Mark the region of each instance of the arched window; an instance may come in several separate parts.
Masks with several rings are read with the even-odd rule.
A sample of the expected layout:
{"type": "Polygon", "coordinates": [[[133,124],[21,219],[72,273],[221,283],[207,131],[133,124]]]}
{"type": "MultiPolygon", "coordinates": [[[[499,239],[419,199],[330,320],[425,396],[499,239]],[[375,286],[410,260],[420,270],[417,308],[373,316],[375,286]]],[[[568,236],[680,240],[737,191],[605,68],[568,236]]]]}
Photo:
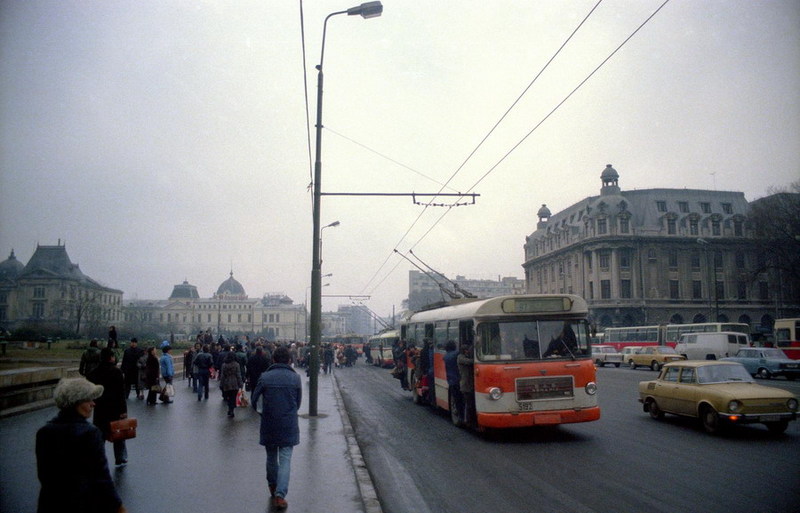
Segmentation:
{"type": "Polygon", "coordinates": [[[743,323],[750,325],[752,321],[751,320],[750,316],[749,316],[745,314],[739,317],[738,322],[743,323]]]}
{"type": "Polygon", "coordinates": [[[676,313],[671,316],[669,322],[671,324],[683,324],[684,321],[682,316],[681,315],[676,313]]]}
{"type": "Polygon", "coordinates": [[[705,315],[701,313],[697,313],[693,318],[692,322],[695,323],[703,323],[707,322],[707,319],[705,315]]]}

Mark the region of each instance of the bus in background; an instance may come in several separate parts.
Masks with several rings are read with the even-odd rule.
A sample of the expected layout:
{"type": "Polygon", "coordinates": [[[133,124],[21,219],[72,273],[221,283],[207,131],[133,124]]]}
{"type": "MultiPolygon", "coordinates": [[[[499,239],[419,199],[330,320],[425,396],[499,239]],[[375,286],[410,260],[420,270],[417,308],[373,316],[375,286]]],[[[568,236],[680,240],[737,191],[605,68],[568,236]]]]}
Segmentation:
{"type": "Polygon", "coordinates": [[[428,343],[432,352],[432,386],[425,397],[420,401],[415,369],[410,370],[410,382],[415,402],[424,402],[450,412],[452,422],[458,426],[465,425],[460,399],[448,387],[444,356],[449,343],[454,343],[459,353],[466,345],[474,362],[474,397],[472,427],[480,431],[490,428],[509,428],[593,421],[599,419],[600,413],[596,394],[595,367],[591,357],[590,326],[587,320],[588,310],[585,300],[576,295],[514,295],[482,299],[469,299],[453,302],[448,305],[415,313],[401,323],[401,337],[409,347],[422,348],[428,343]]]}
{"type": "Polygon", "coordinates": [[[774,333],[775,345],[782,350],[789,358],[797,360],[800,359],[800,318],[788,318],[784,319],[776,319],[774,326],[774,333]]]}
{"type": "Polygon", "coordinates": [[[613,345],[618,351],[622,351],[624,347],[633,346],[666,345],[674,348],[683,333],[732,332],[750,334],[750,326],[745,323],[731,323],[713,322],[708,323],[673,324],[635,327],[610,327],[605,329],[605,344],[613,345]]]}
{"type": "Polygon", "coordinates": [[[367,346],[365,346],[365,350],[369,350],[373,365],[385,368],[393,367],[394,363],[393,354],[393,349],[399,340],[399,330],[395,329],[389,329],[383,331],[368,338],[367,346]]]}

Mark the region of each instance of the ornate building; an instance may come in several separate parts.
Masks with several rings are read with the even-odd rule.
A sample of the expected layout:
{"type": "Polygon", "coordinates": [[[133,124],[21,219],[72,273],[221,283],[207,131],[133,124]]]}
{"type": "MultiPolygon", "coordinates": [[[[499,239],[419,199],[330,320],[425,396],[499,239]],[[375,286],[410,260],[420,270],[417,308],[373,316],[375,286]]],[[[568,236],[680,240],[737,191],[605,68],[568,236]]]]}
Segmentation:
{"type": "Polygon", "coordinates": [[[124,308],[124,327],[134,332],[154,331],[179,335],[192,336],[200,331],[210,330],[216,334],[234,335],[245,334],[265,337],[271,340],[306,340],[306,306],[293,304],[292,299],[282,294],[265,294],[261,299],[250,299],[241,283],[236,280],[231,272],[229,278],[222,282],[211,298],[201,298],[196,287],[186,281],[173,287],[173,291],[167,300],[126,300],[124,308]]]}
{"type": "MultiPolygon", "coordinates": [[[[602,171],[600,195],[586,198],[554,215],[544,204],[539,210],[536,230],[526,238],[524,270],[529,293],[573,293],[583,296],[589,303],[591,315],[598,327],[722,321],[746,322],[755,330],[770,328],[778,310],[775,278],[767,272],[759,272],[761,255],[747,218],[749,205],[742,192],[678,189],[620,190],[618,172],[610,164],[602,171]]],[[[780,305],[785,308],[797,310],[798,305],[780,305]]]]}
{"type": "Polygon", "coordinates": [[[8,259],[0,263],[0,327],[11,330],[27,325],[34,328],[48,328],[73,333],[94,333],[105,332],[109,326],[121,320],[122,291],[104,286],[83,273],[77,264],[72,263],[63,244],[59,241],[56,246],[38,246],[26,266],[18,261],[13,250],[8,259]]]}

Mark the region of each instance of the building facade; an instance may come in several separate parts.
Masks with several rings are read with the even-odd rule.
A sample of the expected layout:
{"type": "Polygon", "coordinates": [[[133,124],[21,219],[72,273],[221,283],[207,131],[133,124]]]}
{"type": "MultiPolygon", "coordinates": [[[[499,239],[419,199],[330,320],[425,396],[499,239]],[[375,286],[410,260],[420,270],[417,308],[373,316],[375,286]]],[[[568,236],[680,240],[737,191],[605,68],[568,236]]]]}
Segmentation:
{"type": "Polygon", "coordinates": [[[796,311],[798,305],[777,304],[776,279],[768,272],[758,272],[761,255],[747,218],[748,204],[742,192],[678,189],[620,190],[618,173],[610,164],[602,171],[600,195],[586,198],[554,215],[544,204],[539,210],[536,230],[527,237],[524,247],[525,279],[529,293],[575,293],[588,301],[592,318],[597,327],[651,325],[666,323],[713,322],[745,322],[755,330],[768,330],[781,310],[796,311]]]}
{"type": "MultiPolygon", "coordinates": [[[[416,270],[409,270],[409,293],[407,305],[408,310],[417,310],[427,305],[450,299],[447,294],[440,288],[439,283],[446,289],[452,292],[457,292],[456,287],[443,278],[435,276],[436,281],[426,274],[416,270]]],[[[469,279],[461,275],[457,275],[453,282],[461,289],[479,298],[492,297],[503,295],[524,294],[526,289],[526,282],[520,278],[512,277],[500,277],[496,280],[480,279],[469,279]]]]}
{"type": "Polygon", "coordinates": [[[231,272],[229,278],[222,282],[215,293],[209,298],[201,298],[196,286],[190,284],[186,281],[173,287],[172,293],[167,300],[128,300],[124,306],[124,326],[134,332],[150,331],[155,330],[161,333],[171,333],[189,336],[208,330],[217,335],[221,334],[228,336],[243,334],[262,336],[270,340],[294,341],[307,339],[307,313],[304,305],[295,305],[292,299],[282,294],[266,294],[258,299],[250,299],[241,283],[236,280],[231,272]]]}
{"type": "Polygon", "coordinates": [[[56,246],[37,246],[28,263],[24,265],[17,260],[13,249],[8,259],[0,263],[0,327],[9,331],[27,326],[33,329],[45,329],[73,334],[100,333],[107,331],[108,326],[121,322],[122,291],[105,286],[83,273],[77,264],[72,263],[64,245],[60,240],[56,246]]]}

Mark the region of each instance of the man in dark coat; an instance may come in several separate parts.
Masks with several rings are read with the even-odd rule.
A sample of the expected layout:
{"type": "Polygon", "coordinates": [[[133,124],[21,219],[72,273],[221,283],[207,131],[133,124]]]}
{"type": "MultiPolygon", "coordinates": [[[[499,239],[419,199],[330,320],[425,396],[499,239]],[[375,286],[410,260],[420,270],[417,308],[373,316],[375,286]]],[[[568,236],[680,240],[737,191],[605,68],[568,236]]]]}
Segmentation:
{"type": "Polygon", "coordinates": [[[248,390],[253,390],[263,372],[267,370],[271,364],[271,355],[268,349],[265,351],[264,347],[259,344],[254,352],[247,361],[247,376],[248,390]]]}
{"type": "MultiPolygon", "coordinates": [[[[104,438],[109,434],[111,421],[127,418],[127,404],[124,390],[125,380],[121,370],[117,368],[113,352],[110,348],[105,348],[100,351],[101,364],[86,378],[91,382],[103,386],[103,394],[95,400],[96,405],[94,412],[93,423],[102,431],[104,438]]],[[[127,461],[127,452],[125,440],[120,440],[113,443],[116,466],[126,465],[127,461]]]]}
{"type": "Polygon", "coordinates": [[[278,510],[288,507],[285,498],[288,492],[288,488],[293,447],[299,444],[299,427],[297,414],[302,400],[302,386],[300,376],[290,367],[291,355],[286,347],[280,346],[273,352],[273,364],[260,377],[251,398],[251,404],[258,412],[259,400],[263,395],[260,429],[260,444],[266,447],[267,457],[266,467],[268,484],[273,500],[273,506],[278,510]]]}
{"type": "Polygon", "coordinates": [[[129,347],[124,350],[121,365],[121,369],[125,378],[125,398],[129,398],[131,385],[135,387],[137,399],[142,399],[143,395],[139,386],[139,374],[138,361],[144,353],[144,350],[138,347],[138,340],[135,338],[131,338],[129,347]]]}

